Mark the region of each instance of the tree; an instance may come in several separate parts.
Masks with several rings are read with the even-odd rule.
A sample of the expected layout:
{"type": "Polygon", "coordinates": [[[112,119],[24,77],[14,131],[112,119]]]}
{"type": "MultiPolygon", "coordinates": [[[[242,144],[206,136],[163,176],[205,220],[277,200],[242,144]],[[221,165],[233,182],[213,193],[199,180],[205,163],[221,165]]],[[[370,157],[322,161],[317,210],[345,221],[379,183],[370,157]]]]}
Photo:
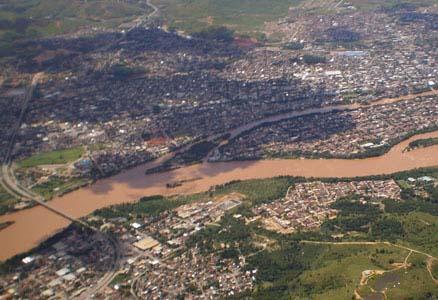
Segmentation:
{"type": "Polygon", "coordinates": [[[212,26],[206,29],[199,32],[194,33],[193,36],[197,38],[209,40],[214,40],[222,42],[232,42],[234,39],[234,31],[223,26],[218,27],[212,26]]]}

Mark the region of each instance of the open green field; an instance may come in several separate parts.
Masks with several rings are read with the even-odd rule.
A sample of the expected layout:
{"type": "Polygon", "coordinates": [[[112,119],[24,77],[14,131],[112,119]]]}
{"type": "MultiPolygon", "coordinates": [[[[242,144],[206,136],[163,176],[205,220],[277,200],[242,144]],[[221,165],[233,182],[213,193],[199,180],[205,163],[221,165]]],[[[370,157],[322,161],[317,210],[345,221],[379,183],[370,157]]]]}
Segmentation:
{"type": "Polygon", "coordinates": [[[274,179],[259,180],[237,181],[216,187],[214,191],[190,195],[169,197],[155,196],[142,198],[139,202],[114,206],[97,210],[95,214],[106,218],[123,217],[133,217],[156,216],[163,212],[194,201],[209,201],[215,197],[219,197],[233,192],[242,194],[245,198],[246,204],[250,206],[260,203],[267,202],[283,197],[286,193],[289,186],[293,184],[292,178],[272,178],[274,179]]]}
{"type": "Polygon", "coordinates": [[[386,291],[387,299],[435,299],[430,296],[437,295],[438,291],[438,285],[433,282],[426,268],[426,260],[424,255],[414,253],[409,257],[408,262],[412,266],[406,269],[404,268],[390,272],[385,275],[378,275],[371,278],[366,285],[362,287],[358,290],[361,296],[366,296],[372,294],[372,290],[377,290],[382,287],[382,280],[385,280],[385,276],[393,278],[386,285],[386,291]]]}
{"type": "MultiPolygon", "coordinates": [[[[362,271],[375,269],[384,270],[391,270],[389,261],[402,262],[409,252],[405,250],[398,249],[394,247],[374,245],[369,246],[331,245],[333,246],[309,245],[306,247],[322,247],[321,254],[315,260],[310,270],[305,271],[300,277],[300,281],[304,288],[312,289],[312,298],[317,299],[351,299],[355,289],[359,284],[362,271]]],[[[426,269],[423,270],[428,275],[426,269]]]]}
{"type": "Polygon", "coordinates": [[[64,164],[72,162],[78,159],[82,156],[84,152],[84,148],[80,146],[80,147],[71,148],[69,149],[59,150],[37,154],[30,157],[17,162],[18,166],[22,168],[27,168],[42,165],[64,164]]]}
{"type": "Polygon", "coordinates": [[[292,178],[288,177],[279,177],[270,179],[256,180],[236,181],[217,187],[212,195],[223,195],[228,194],[234,192],[240,193],[246,196],[246,200],[250,202],[252,206],[253,205],[269,202],[284,197],[288,189],[296,180],[292,178]]]}
{"type": "Polygon", "coordinates": [[[261,30],[265,21],[275,21],[287,15],[289,7],[298,5],[302,0],[199,0],[155,0],[152,2],[160,7],[161,14],[170,26],[189,32],[196,32],[206,28],[206,26],[226,26],[235,30],[241,33],[248,33],[261,30]]]}
{"type": "MultiPolygon", "coordinates": [[[[314,7],[307,12],[327,14],[326,1],[294,0],[153,0],[153,3],[160,8],[160,13],[163,17],[170,27],[185,31],[190,33],[200,31],[204,29],[208,26],[225,26],[235,30],[237,33],[254,35],[262,30],[265,22],[276,21],[288,15],[289,8],[293,8],[307,4],[314,7]],[[321,6],[319,11],[316,7],[321,6]]],[[[361,10],[369,10],[383,8],[389,8],[404,3],[409,3],[421,7],[435,4],[435,0],[393,0],[389,1],[373,0],[353,0],[347,2],[361,10]]]]}
{"type": "MultiPolygon", "coordinates": [[[[80,29],[96,27],[101,28],[114,28],[135,18],[149,13],[151,9],[144,0],[134,1],[102,0],[70,0],[5,0],[0,3],[0,56],[7,56],[14,55],[16,49],[14,42],[19,40],[46,37],[61,34],[74,32],[80,29]]],[[[307,3],[318,6],[318,2],[306,0],[152,0],[153,3],[159,7],[161,17],[170,27],[190,33],[201,31],[210,26],[225,26],[234,30],[240,34],[247,34],[251,36],[260,37],[265,22],[276,21],[288,15],[289,8],[293,8],[307,3]]],[[[435,0],[393,0],[389,1],[371,0],[351,0],[350,3],[359,9],[375,9],[383,7],[389,7],[403,3],[410,3],[419,6],[427,6],[435,3],[435,0]]],[[[320,1],[321,8],[325,6],[326,2],[320,1]]]]}
{"type": "MultiPolygon", "coordinates": [[[[240,254],[246,256],[246,270],[258,269],[255,289],[235,296],[229,299],[352,299],[356,291],[362,296],[372,295],[373,290],[382,290],[386,288],[388,299],[426,299],[431,295],[438,295],[438,285],[434,283],[427,269],[428,254],[438,258],[438,203],[431,199],[413,198],[410,193],[403,191],[403,201],[387,200],[383,201],[384,209],[370,203],[360,204],[354,196],[343,198],[334,203],[332,207],[339,210],[338,217],[334,220],[326,220],[321,229],[314,231],[306,231],[285,235],[266,230],[258,221],[247,223],[242,219],[236,219],[232,216],[237,213],[249,218],[254,217],[251,207],[283,197],[289,187],[303,178],[280,177],[262,180],[235,181],[215,188],[209,192],[186,196],[164,197],[158,196],[146,198],[137,203],[120,205],[96,211],[96,215],[106,218],[119,217],[126,217],[128,222],[146,216],[156,216],[161,213],[192,201],[208,201],[226,194],[237,193],[244,195],[243,204],[229,212],[218,222],[204,228],[190,238],[185,245],[189,248],[196,247],[206,253],[231,256],[240,254]],[[371,270],[387,273],[371,276],[366,284],[360,285],[362,271],[371,270]],[[345,237],[334,240],[332,235],[342,233],[345,237]],[[261,243],[270,242],[266,248],[260,248],[261,243]],[[409,248],[425,253],[411,252],[409,248]],[[222,244],[227,245],[227,251],[223,250],[222,244]],[[393,244],[385,244],[388,240],[393,244]]],[[[410,176],[437,176],[435,168],[430,170],[405,172],[393,176],[400,180],[410,176]]],[[[438,273],[438,260],[431,266],[433,275],[438,273]]]]}
{"type": "Polygon", "coordinates": [[[397,5],[409,3],[419,7],[432,5],[437,3],[433,0],[388,0],[384,1],[378,0],[350,0],[352,1],[347,1],[359,9],[360,9],[366,10],[373,9],[384,7],[393,7],[397,5]]]}
{"type": "Polygon", "coordinates": [[[403,226],[404,232],[403,237],[401,237],[398,243],[400,244],[420,250],[430,254],[438,258],[438,216],[427,213],[421,212],[412,212],[410,213],[399,217],[403,226]]]}
{"type": "Polygon", "coordinates": [[[74,32],[82,28],[100,27],[109,28],[113,28],[119,25],[145,13],[149,8],[142,2],[131,2],[112,0],[73,0],[69,1],[63,0],[6,0],[0,2],[0,54],[8,55],[14,50],[13,42],[21,39],[45,37],[61,34],[74,32]]]}

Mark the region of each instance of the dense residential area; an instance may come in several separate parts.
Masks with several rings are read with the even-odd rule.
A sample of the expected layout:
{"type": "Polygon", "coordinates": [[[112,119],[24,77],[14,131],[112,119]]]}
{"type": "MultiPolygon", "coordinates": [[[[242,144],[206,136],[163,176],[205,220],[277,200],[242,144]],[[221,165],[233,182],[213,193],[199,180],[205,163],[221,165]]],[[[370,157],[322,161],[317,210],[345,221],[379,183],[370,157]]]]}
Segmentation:
{"type": "MultiPolygon", "coordinates": [[[[167,198],[158,196],[141,198],[138,203],[115,206],[99,210],[83,220],[104,232],[100,236],[73,225],[66,231],[47,241],[43,247],[9,262],[5,267],[14,271],[0,280],[1,288],[9,295],[29,294],[35,299],[63,296],[72,297],[90,296],[88,286],[100,285],[100,278],[108,275],[116,264],[114,276],[93,295],[97,299],[128,297],[137,297],[149,299],[189,297],[195,299],[234,297],[243,297],[268,278],[276,285],[275,277],[266,277],[269,268],[282,268],[284,261],[275,259],[272,266],[266,266],[262,256],[284,255],[282,251],[289,251],[292,256],[302,256],[301,251],[309,251],[318,257],[312,247],[300,244],[298,240],[321,241],[334,244],[344,242],[346,252],[339,257],[342,264],[352,259],[364,259],[361,255],[368,255],[366,264],[379,268],[396,271],[404,250],[420,241],[422,246],[418,249],[436,256],[434,230],[437,226],[437,204],[433,200],[438,190],[436,173],[407,173],[384,179],[370,179],[309,181],[297,178],[278,178],[269,180],[238,182],[218,187],[207,193],[167,198]],[[366,236],[370,242],[362,244],[363,254],[354,249],[366,236]],[[105,239],[106,234],[118,240],[114,246],[105,239]],[[415,201],[420,201],[421,206],[412,206],[415,201]],[[393,244],[378,242],[387,239],[393,244]],[[424,221],[429,224],[413,224],[424,221]],[[417,195],[414,202],[411,195],[417,195]]],[[[416,274],[422,278],[422,292],[437,292],[430,278],[425,265],[420,263],[417,267],[410,264],[403,267],[403,274],[416,274]]],[[[368,293],[366,289],[382,285],[377,283],[361,284],[360,273],[354,274],[354,280],[346,282],[350,289],[368,293]]],[[[299,269],[293,268],[286,272],[298,272],[294,281],[304,283],[310,271],[306,265],[300,265],[299,269]]],[[[386,291],[396,296],[402,287],[394,288],[386,291]]],[[[414,259],[420,261],[433,257],[425,254],[414,259]]],[[[335,256],[337,249],[328,248],[324,251],[332,251],[335,256]]],[[[410,285],[404,280],[402,288],[410,285]]],[[[348,291],[342,291],[342,295],[348,295],[348,291]]]]}
{"type": "Polygon", "coordinates": [[[122,0],[91,1],[73,0],[3,0],[0,9],[0,300],[25,299],[203,299],[353,299],[357,300],[416,299],[436,300],[438,295],[438,4],[435,0],[122,0]]]}
{"type": "Polygon", "coordinates": [[[415,133],[436,130],[438,123],[438,95],[427,97],[419,97],[413,100],[407,100],[396,103],[362,108],[343,112],[335,112],[314,114],[262,125],[252,131],[244,133],[220,148],[208,159],[213,160],[252,159],[264,157],[279,157],[283,156],[296,157],[304,156],[317,157],[363,157],[370,155],[383,154],[389,148],[415,133]]]}

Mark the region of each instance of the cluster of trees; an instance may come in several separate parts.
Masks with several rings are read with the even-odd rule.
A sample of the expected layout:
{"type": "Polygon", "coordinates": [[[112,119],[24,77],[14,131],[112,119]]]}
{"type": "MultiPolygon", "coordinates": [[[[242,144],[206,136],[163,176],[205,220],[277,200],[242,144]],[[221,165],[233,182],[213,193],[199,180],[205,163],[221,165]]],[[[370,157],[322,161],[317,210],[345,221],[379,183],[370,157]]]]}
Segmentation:
{"type": "MultiPolygon", "coordinates": [[[[300,277],[305,271],[310,270],[321,257],[322,252],[326,252],[324,247],[312,245],[304,245],[288,237],[284,237],[277,240],[278,245],[275,249],[262,251],[252,256],[247,259],[247,269],[252,270],[257,269],[257,288],[252,291],[252,293],[248,292],[240,295],[239,299],[281,299],[310,298],[309,295],[318,293],[319,289],[323,290],[325,288],[309,285],[302,281],[300,277]]],[[[333,283],[329,288],[334,288],[337,282],[330,282],[333,283]]]]}
{"type": "Polygon", "coordinates": [[[242,181],[233,181],[223,185],[217,186],[214,191],[219,194],[225,194],[233,192],[238,192],[243,194],[247,196],[246,200],[250,201],[252,205],[256,205],[264,203],[268,203],[277,199],[284,197],[286,193],[288,188],[292,186],[296,182],[305,181],[301,178],[288,177],[284,176],[270,179],[258,179],[242,181]]]}
{"type": "Polygon", "coordinates": [[[210,27],[209,27],[204,30],[197,32],[193,34],[193,37],[208,40],[213,40],[221,42],[232,42],[234,39],[234,31],[224,26],[218,26],[220,27],[212,26],[210,27]]]}
{"type": "Polygon", "coordinates": [[[438,203],[433,203],[433,202],[418,200],[409,200],[399,201],[387,200],[383,201],[385,207],[385,211],[388,213],[402,215],[410,213],[415,211],[427,213],[438,217],[438,203]]]}
{"type": "Polygon", "coordinates": [[[334,231],[340,230],[344,232],[349,231],[368,232],[371,224],[379,218],[380,212],[379,208],[375,205],[368,203],[364,204],[358,201],[357,196],[353,196],[338,200],[331,207],[340,211],[336,219],[326,221],[323,225],[323,230],[334,231]]]}
{"type": "Polygon", "coordinates": [[[304,49],[304,43],[296,42],[290,42],[288,43],[287,43],[283,46],[285,49],[292,50],[300,50],[304,49]]]}
{"type": "Polygon", "coordinates": [[[31,24],[31,20],[26,18],[18,18],[14,20],[0,19],[0,30],[13,30],[19,33],[24,33],[26,30],[31,24]]]}
{"type": "Polygon", "coordinates": [[[262,251],[251,257],[247,260],[248,264],[247,268],[251,270],[256,269],[258,270],[257,279],[258,282],[274,282],[286,278],[299,275],[306,267],[303,260],[299,254],[303,250],[300,244],[296,242],[283,242],[279,250],[269,251],[262,251]]]}
{"type": "Polygon", "coordinates": [[[126,217],[127,218],[131,216],[157,216],[163,212],[170,210],[182,205],[186,204],[189,200],[185,198],[170,199],[162,196],[152,196],[148,197],[143,197],[140,201],[135,203],[123,204],[97,210],[96,210],[94,214],[101,217],[106,218],[126,217]]]}
{"type": "Polygon", "coordinates": [[[325,56],[313,55],[307,54],[303,56],[303,61],[307,64],[313,64],[326,63],[327,60],[325,56]]]}
{"type": "Polygon", "coordinates": [[[197,246],[202,252],[207,253],[215,252],[219,249],[218,244],[224,244],[228,246],[227,250],[221,251],[220,255],[224,258],[236,258],[239,253],[246,254],[253,252],[254,249],[251,243],[251,229],[245,224],[244,220],[234,218],[231,214],[226,214],[220,222],[220,226],[208,226],[201,230],[196,234],[191,236],[186,242],[186,247],[191,248],[197,246]]]}
{"type": "Polygon", "coordinates": [[[124,64],[116,64],[110,67],[109,74],[113,75],[115,79],[123,80],[131,76],[140,74],[145,73],[146,70],[142,68],[138,67],[131,67],[124,64]]]}
{"type": "Polygon", "coordinates": [[[421,148],[425,147],[429,147],[434,145],[438,145],[438,138],[429,138],[427,139],[420,139],[409,143],[408,148],[411,149],[421,148]]]}
{"type": "Polygon", "coordinates": [[[361,37],[359,33],[350,30],[346,28],[340,27],[335,27],[327,30],[326,29],[326,33],[329,39],[334,42],[349,43],[355,42],[359,41],[361,37]]]}
{"type": "Polygon", "coordinates": [[[395,218],[386,216],[381,218],[372,224],[371,229],[371,236],[377,239],[383,240],[394,241],[398,238],[402,237],[404,233],[403,225],[400,221],[395,218]]]}
{"type": "Polygon", "coordinates": [[[438,24],[438,14],[429,13],[431,14],[426,13],[410,12],[405,12],[407,13],[402,13],[399,18],[399,21],[403,23],[422,22],[426,24],[433,29],[437,29],[438,27],[437,22],[438,24]]]}
{"type": "Polygon", "coordinates": [[[215,148],[218,144],[217,142],[206,141],[202,141],[193,145],[186,151],[176,156],[175,159],[182,162],[183,163],[195,163],[201,161],[209,152],[215,148]]]}

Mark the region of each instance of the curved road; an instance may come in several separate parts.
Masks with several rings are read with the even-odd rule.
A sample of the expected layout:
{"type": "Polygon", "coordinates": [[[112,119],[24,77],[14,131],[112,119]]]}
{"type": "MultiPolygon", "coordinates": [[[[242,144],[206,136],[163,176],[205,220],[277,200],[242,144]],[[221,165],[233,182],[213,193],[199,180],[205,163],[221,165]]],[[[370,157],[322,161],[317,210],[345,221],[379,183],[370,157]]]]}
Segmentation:
{"type": "MultiPolygon", "coordinates": [[[[275,177],[284,175],[314,177],[342,177],[363,176],[392,173],[421,167],[438,166],[437,146],[415,150],[403,154],[403,150],[410,141],[421,138],[438,136],[438,131],[433,133],[419,135],[403,142],[393,148],[383,156],[365,159],[346,160],[338,159],[269,160],[220,163],[204,163],[185,167],[167,172],[156,174],[145,175],[145,170],[157,164],[157,161],[128,170],[112,177],[100,180],[91,186],[77,190],[62,197],[56,198],[49,203],[51,208],[73,219],[77,219],[90,213],[95,210],[109,205],[135,201],[144,196],[158,194],[166,195],[207,191],[210,187],[234,180],[275,177]],[[184,179],[189,181],[174,189],[166,189],[166,183],[184,179]],[[194,177],[199,179],[191,181],[194,177]]],[[[48,213],[46,208],[37,206],[32,208],[6,215],[0,217],[0,222],[12,221],[15,223],[0,231],[0,259],[5,259],[16,254],[27,250],[36,245],[43,239],[68,225],[71,220],[48,213]]],[[[248,124],[232,130],[232,137],[263,123],[294,117],[298,114],[315,113],[314,109],[306,111],[284,114],[248,124]]],[[[424,94],[414,95],[393,99],[383,99],[371,105],[377,105],[395,102],[414,98],[419,96],[434,95],[438,91],[433,91],[424,94]]],[[[345,109],[351,109],[356,106],[341,106],[345,109]]],[[[341,108],[323,108],[324,111],[341,108]]]]}
{"type": "MultiPolygon", "coordinates": [[[[303,240],[299,242],[305,244],[328,245],[363,245],[367,246],[374,245],[384,245],[391,246],[405,250],[409,251],[408,255],[405,258],[403,264],[391,270],[381,271],[381,274],[396,271],[402,268],[407,268],[408,264],[408,260],[412,253],[415,253],[423,255],[427,257],[426,262],[426,268],[430,276],[432,281],[436,284],[438,284],[438,280],[434,277],[432,269],[433,267],[433,263],[438,260],[437,258],[427,253],[405,246],[397,244],[392,243],[387,241],[381,241],[373,242],[365,241],[359,242],[361,241],[353,242],[335,242],[315,241],[303,240]]],[[[358,299],[364,299],[360,295],[357,288],[355,290],[355,294],[358,299]]],[[[367,279],[364,283],[364,280],[363,274],[359,285],[361,286],[366,285],[367,279]]]]}
{"type": "Polygon", "coordinates": [[[0,171],[0,185],[11,194],[19,199],[36,202],[37,204],[51,212],[71,222],[77,223],[81,226],[86,227],[96,232],[104,239],[108,239],[114,250],[114,255],[112,264],[109,271],[105,273],[95,286],[90,288],[81,295],[80,299],[89,299],[91,295],[97,292],[109,284],[116,274],[119,262],[121,256],[118,241],[79,219],[67,214],[62,211],[55,208],[46,203],[43,197],[20,185],[13,172],[11,165],[11,157],[15,144],[15,140],[29,104],[33,97],[35,88],[36,88],[43,74],[38,72],[34,76],[26,94],[24,103],[18,120],[16,125],[12,131],[6,154],[3,161],[0,171]]]}

